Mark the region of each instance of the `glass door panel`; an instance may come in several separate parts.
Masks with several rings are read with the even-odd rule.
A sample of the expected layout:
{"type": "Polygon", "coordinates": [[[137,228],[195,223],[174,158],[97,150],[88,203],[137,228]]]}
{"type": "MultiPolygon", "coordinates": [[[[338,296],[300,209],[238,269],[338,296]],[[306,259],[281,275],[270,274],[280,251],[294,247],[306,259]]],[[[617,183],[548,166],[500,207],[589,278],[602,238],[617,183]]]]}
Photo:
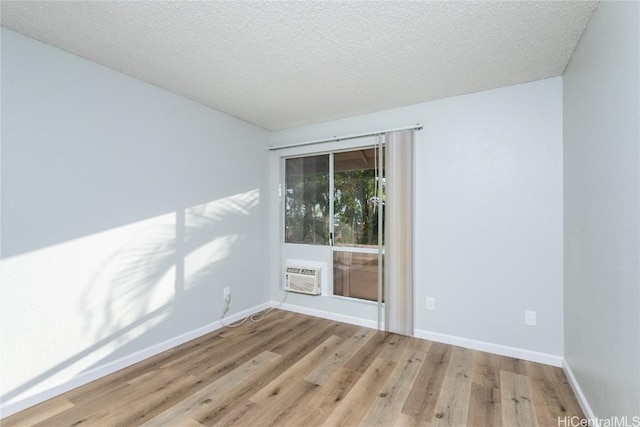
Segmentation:
{"type": "Polygon", "coordinates": [[[378,296],[378,275],[381,274],[378,257],[379,247],[379,194],[384,199],[384,188],[378,188],[384,183],[379,178],[380,171],[378,157],[379,151],[375,148],[368,148],[334,154],[333,175],[333,245],[334,295],[374,301],[382,301],[378,296]]]}
{"type": "Polygon", "coordinates": [[[378,247],[378,216],[376,166],[376,150],[372,149],[360,150],[334,154],[334,246],[363,247],[378,247]]]}
{"type": "Polygon", "coordinates": [[[334,294],[342,296],[378,302],[378,253],[368,253],[334,250],[333,255],[334,285],[334,294]]]}

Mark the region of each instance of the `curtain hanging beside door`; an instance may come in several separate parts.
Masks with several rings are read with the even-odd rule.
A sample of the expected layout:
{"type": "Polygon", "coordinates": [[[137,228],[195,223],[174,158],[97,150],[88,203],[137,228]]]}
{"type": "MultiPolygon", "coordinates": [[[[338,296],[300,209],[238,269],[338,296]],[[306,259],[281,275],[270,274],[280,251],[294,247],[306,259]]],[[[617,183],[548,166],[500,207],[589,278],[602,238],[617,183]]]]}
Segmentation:
{"type": "Polygon", "coordinates": [[[386,187],[384,236],[385,256],[384,276],[386,280],[385,289],[385,330],[391,332],[409,336],[413,336],[413,144],[414,130],[404,130],[386,133],[385,183],[386,187]]]}

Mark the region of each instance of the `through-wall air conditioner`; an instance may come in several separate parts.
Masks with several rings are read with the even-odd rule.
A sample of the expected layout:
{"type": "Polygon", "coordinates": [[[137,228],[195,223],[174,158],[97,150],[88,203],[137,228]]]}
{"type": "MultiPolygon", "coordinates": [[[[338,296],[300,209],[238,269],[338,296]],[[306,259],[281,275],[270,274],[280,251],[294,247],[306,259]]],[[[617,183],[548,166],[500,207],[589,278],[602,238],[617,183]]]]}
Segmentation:
{"type": "Polygon", "coordinates": [[[320,269],[314,268],[286,267],[285,274],[285,291],[295,292],[313,295],[318,295],[321,293],[320,286],[320,269]]]}

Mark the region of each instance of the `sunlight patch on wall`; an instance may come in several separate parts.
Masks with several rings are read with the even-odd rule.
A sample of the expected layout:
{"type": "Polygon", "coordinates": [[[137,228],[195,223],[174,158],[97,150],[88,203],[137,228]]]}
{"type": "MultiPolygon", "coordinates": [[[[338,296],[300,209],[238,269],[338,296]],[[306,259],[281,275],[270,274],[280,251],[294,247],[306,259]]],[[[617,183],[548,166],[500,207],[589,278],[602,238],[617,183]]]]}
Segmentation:
{"type": "MultiPolygon", "coordinates": [[[[50,379],[67,377],[69,373],[83,370],[140,332],[133,328],[122,331],[144,313],[158,308],[172,296],[173,290],[171,241],[175,240],[175,214],[172,213],[87,236],[2,260],[2,284],[0,298],[12,304],[4,304],[0,319],[3,326],[1,358],[2,366],[15,366],[18,360],[20,368],[3,371],[3,391],[19,385],[27,378],[33,378],[42,374],[52,365],[65,363],[64,367],[51,375],[50,379]],[[117,332],[109,343],[76,360],[77,350],[86,348],[117,332]],[[48,364],[42,364],[44,354],[48,364]],[[164,267],[164,271],[159,274],[159,267],[164,267]]],[[[164,312],[137,328],[146,329],[168,314],[164,312]]]]}
{"type": "Polygon", "coordinates": [[[215,268],[217,262],[222,260],[229,255],[231,246],[238,239],[238,235],[231,235],[218,238],[211,242],[204,244],[185,256],[185,291],[190,289],[200,283],[200,277],[210,275],[215,268]]]}
{"type": "Polygon", "coordinates": [[[20,368],[3,370],[1,395],[5,404],[29,396],[63,383],[85,371],[93,369],[156,341],[172,338],[181,327],[179,319],[175,319],[178,299],[182,310],[190,310],[195,322],[203,325],[213,320],[212,311],[200,314],[193,307],[194,303],[203,304],[202,297],[209,298],[215,286],[222,286],[225,275],[235,267],[225,260],[234,254],[233,247],[243,238],[245,219],[254,214],[259,202],[259,190],[253,190],[151,218],[4,259],[0,263],[2,278],[0,285],[2,335],[0,339],[0,362],[3,366],[20,368]]]}
{"type": "Polygon", "coordinates": [[[186,209],[187,226],[197,228],[221,219],[225,216],[232,215],[241,215],[243,216],[250,215],[252,209],[256,207],[259,203],[259,190],[255,189],[247,192],[238,194],[199,205],[186,209]]]}

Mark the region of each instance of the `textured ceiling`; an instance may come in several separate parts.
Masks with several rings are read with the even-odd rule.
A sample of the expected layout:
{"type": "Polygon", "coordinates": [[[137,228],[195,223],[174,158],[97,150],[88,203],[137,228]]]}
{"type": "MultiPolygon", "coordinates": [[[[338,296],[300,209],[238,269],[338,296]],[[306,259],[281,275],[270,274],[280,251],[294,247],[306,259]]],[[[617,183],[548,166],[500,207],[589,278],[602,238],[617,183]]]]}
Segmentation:
{"type": "Polygon", "coordinates": [[[178,2],[46,1],[3,1],[1,5],[1,21],[3,26],[166,89],[269,130],[289,128],[467,93],[561,75],[596,5],[595,1],[411,2],[387,1],[316,2],[232,1],[178,2]]]}

